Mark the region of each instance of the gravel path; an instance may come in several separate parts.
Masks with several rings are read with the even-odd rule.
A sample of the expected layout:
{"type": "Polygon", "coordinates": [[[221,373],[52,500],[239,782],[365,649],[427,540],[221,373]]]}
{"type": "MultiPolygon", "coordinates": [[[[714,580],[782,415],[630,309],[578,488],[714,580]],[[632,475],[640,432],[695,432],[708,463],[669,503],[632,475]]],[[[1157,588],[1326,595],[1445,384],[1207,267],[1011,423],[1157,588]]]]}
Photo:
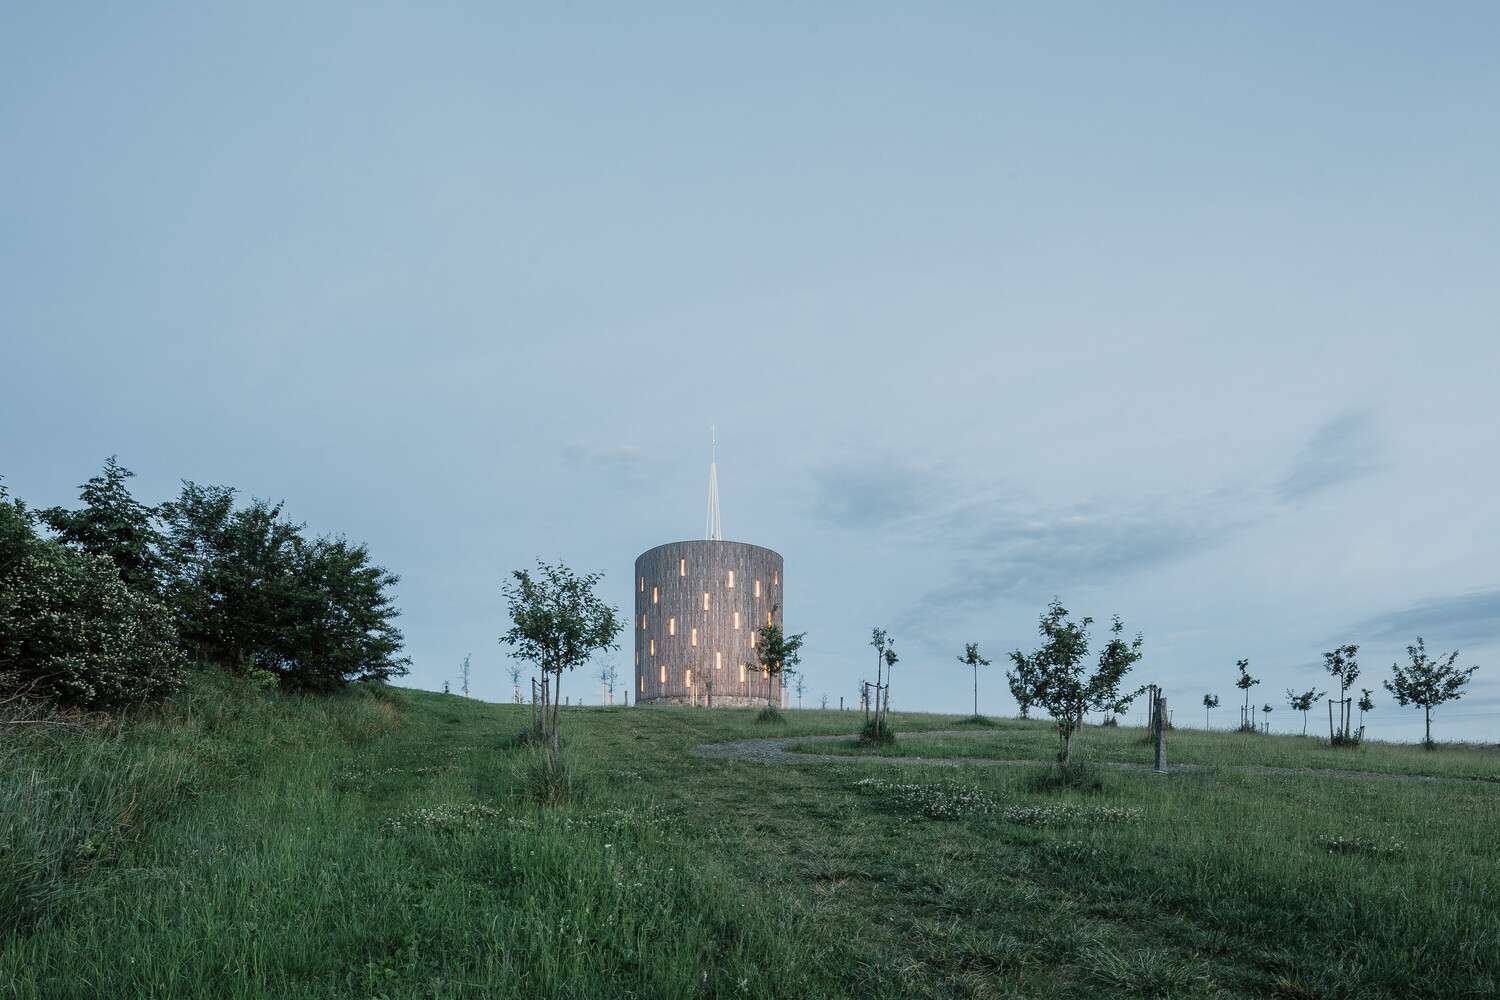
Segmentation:
{"type": "MultiPolygon", "coordinates": [[[[865,755],[817,754],[791,751],[788,747],[798,744],[851,740],[852,734],[836,735],[757,738],[695,746],[690,752],[697,757],[736,759],[769,764],[872,761],[899,764],[925,764],[945,766],[1030,766],[1047,762],[1035,760],[1009,760],[982,758],[932,758],[865,755]]],[[[1308,769],[1264,766],[1218,767],[1218,769],[1251,774],[1325,776],[1401,781],[1453,782],[1474,783],[1482,779],[1399,774],[1336,769],[1308,769]]],[[[959,736],[996,735],[1004,730],[950,730],[897,733],[898,737],[959,736]]],[[[1153,772],[1151,765],[1119,762],[1095,762],[1095,766],[1124,770],[1153,772]]],[[[1169,764],[1169,772],[1214,771],[1215,765],[1169,764]]]]}

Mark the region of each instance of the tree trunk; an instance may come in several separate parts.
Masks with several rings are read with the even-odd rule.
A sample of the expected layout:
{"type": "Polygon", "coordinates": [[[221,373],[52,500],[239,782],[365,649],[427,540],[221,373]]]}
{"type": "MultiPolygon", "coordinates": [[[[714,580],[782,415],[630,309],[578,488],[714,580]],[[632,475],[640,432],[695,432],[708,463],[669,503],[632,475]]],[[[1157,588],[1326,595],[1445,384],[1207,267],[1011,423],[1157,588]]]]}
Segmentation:
{"type": "Polygon", "coordinates": [[[560,667],[555,670],[557,677],[555,689],[553,693],[552,743],[554,755],[558,748],[558,700],[556,696],[560,691],[561,668],[560,667]]]}
{"type": "Polygon", "coordinates": [[[1425,743],[1430,748],[1432,744],[1430,732],[1430,706],[1424,706],[1424,710],[1426,729],[1425,743]]]}
{"type": "Polygon", "coordinates": [[[977,663],[974,669],[974,717],[977,718],[979,714],[977,708],[977,663]]]}

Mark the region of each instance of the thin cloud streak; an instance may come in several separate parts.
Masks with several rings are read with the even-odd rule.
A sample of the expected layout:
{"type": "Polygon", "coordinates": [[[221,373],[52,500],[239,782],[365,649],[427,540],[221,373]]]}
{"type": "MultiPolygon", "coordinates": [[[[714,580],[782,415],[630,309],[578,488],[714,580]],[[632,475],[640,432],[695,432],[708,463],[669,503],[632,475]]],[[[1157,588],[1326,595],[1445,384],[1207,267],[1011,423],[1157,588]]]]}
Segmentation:
{"type": "Polygon", "coordinates": [[[1276,493],[1283,501],[1302,501],[1331,488],[1372,474],[1383,466],[1384,441],[1369,410],[1357,409],[1343,412],[1328,421],[1319,428],[1297,456],[1290,469],[1276,486],[1276,493]]]}

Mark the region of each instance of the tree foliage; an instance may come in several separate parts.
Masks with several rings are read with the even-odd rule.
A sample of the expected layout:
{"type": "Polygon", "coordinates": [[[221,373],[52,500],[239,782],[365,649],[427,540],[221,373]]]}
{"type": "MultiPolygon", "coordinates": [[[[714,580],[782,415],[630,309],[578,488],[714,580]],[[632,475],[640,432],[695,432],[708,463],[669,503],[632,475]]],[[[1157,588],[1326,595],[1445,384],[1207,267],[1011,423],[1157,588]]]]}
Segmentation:
{"type": "MultiPolygon", "coordinates": [[[[1424,640],[1419,636],[1416,645],[1406,647],[1411,663],[1405,666],[1395,662],[1392,667],[1393,677],[1383,682],[1384,687],[1395,696],[1400,706],[1414,705],[1424,709],[1425,729],[1425,745],[1432,747],[1431,728],[1431,709],[1448,701],[1461,699],[1463,690],[1479,666],[1456,668],[1459,650],[1445,656],[1429,657],[1425,650],[1424,640]]],[[[1369,700],[1365,691],[1365,701],[1369,700]]]]}
{"type": "Polygon", "coordinates": [[[979,715],[977,704],[977,670],[980,665],[987,666],[991,665],[991,661],[982,657],[979,652],[978,643],[968,643],[965,647],[965,654],[957,658],[960,663],[970,666],[973,671],[974,685],[974,717],[978,719],[979,715]]]}
{"type": "Polygon", "coordinates": [[[1328,692],[1311,689],[1299,694],[1288,688],[1286,692],[1288,705],[1293,710],[1303,713],[1304,719],[1304,736],[1306,735],[1307,721],[1307,715],[1317,700],[1322,698],[1328,692]]]}
{"type": "Polygon", "coordinates": [[[1329,673],[1336,678],[1339,684],[1339,720],[1336,731],[1332,736],[1335,742],[1351,741],[1352,707],[1346,692],[1353,684],[1360,672],[1356,657],[1359,647],[1355,645],[1345,645],[1324,654],[1325,666],[1329,673]]]}
{"type": "MultiPolygon", "coordinates": [[[[803,645],[806,633],[787,635],[781,625],[774,622],[775,614],[780,609],[778,604],[772,608],[772,622],[758,629],[753,650],[757,661],[746,665],[751,669],[760,669],[767,679],[794,672],[793,668],[800,663],[800,651],[803,645]]],[[[767,705],[773,703],[770,694],[771,686],[767,684],[767,705]]]]}
{"type": "Polygon", "coordinates": [[[1083,715],[1089,711],[1110,711],[1123,702],[1120,690],[1125,675],[1140,658],[1141,636],[1129,644],[1119,637],[1124,625],[1116,617],[1111,629],[1113,638],[1101,653],[1095,670],[1089,674],[1084,664],[1090,641],[1088,627],[1094,620],[1087,616],[1074,623],[1058,599],[1054,598],[1047,611],[1040,616],[1039,630],[1043,644],[1029,655],[1016,650],[1010,654],[1018,676],[1028,678],[1030,703],[1043,707],[1057,723],[1060,737],[1059,762],[1066,765],[1069,761],[1072,736],[1083,715]]]}
{"type": "Polygon", "coordinates": [[[58,541],[69,548],[88,554],[108,557],[117,568],[119,576],[127,585],[141,593],[156,595],[160,593],[164,568],[161,552],[161,536],[156,526],[157,509],[138,503],[131,494],[125,481],[135,474],[119,464],[112,454],[106,461],[103,471],[79,487],[82,507],[71,511],[62,507],[51,507],[38,512],[38,517],[56,533],[58,541]]]}

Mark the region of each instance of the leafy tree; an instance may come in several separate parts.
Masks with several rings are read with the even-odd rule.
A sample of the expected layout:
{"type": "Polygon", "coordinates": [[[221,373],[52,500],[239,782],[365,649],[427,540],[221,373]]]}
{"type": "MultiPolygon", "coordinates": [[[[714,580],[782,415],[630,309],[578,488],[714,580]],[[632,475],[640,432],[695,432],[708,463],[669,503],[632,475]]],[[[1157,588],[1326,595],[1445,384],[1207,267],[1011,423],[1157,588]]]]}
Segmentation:
{"type": "MultiPolygon", "coordinates": [[[[1100,695],[1100,706],[1109,718],[1126,712],[1133,701],[1146,690],[1143,686],[1127,694],[1121,694],[1119,688],[1125,675],[1142,657],[1143,636],[1139,634],[1128,644],[1122,637],[1124,626],[1117,614],[1112,619],[1110,639],[1100,653],[1097,676],[1104,679],[1108,686],[1100,695]]],[[[1081,727],[1083,719],[1080,713],[1079,722],[1081,727]]]]}
{"type": "MultiPolygon", "coordinates": [[[[869,644],[877,650],[877,676],[874,689],[874,711],[878,727],[880,718],[880,694],[882,689],[881,682],[885,665],[885,655],[888,639],[887,632],[879,628],[872,628],[872,637],[869,644]]],[[[870,706],[868,691],[865,700],[868,714],[870,706]]]]}
{"type": "Polygon", "coordinates": [[[1209,714],[1211,709],[1218,706],[1220,702],[1217,695],[1204,694],[1203,699],[1203,703],[1205,707],[1206,723],[1206,729],[1211,729],[1211,726],[1209,714]]]}
{"type": "Polygon", "coordinates": [[[1365,713],[1373,710],[1374,704],[1371,698],[1372,689],[1362,689],[1362,696],[1357,705],[1360,712],[1360,732],[1363,733],[1363,716],[1365,713]]]}
{"type": "Polygon", "coordinates": [[[136,591],[155,596],[160,594],[164,566],[160,551],[162,538],[156,527],[157,510],[136,502],[125,483],[134,473],[120,465],[112,454],[106,461],[103,471],[79,487],[83,506],[74,512],[59,506],[39,511],[40,519],[57,534],[57,540],[75,551],[108,557],[117,568],[122,580],[136,591]]]}
{"type": "Polygon", "coordinates": [[[1415,705],[1424,709],[1425,729],[1424,746],[1433,747],[1430,718],[1432,708],[1451,700],[1460,700],[1465,687],[1478,667],[1459,668],[1455,666],[1460,651],[1456,650],[1444,658],[1441,654],[1430,659],[1426,653],[1424,640],[1419,636],[1416,645],[1407,647],[1411,665],[1392,664],[1392,679],[1383,682],[1383,686],[1395,696],[1400,706],[1415,705]]]}
{"type": "Polygon", "coordinates": [[[1009,654],[1015,666],[1015,671],[1006,671],[1005,675],[1010,691],[1018,706],[1022,720],[1029,718],[1029,711],[1033,704],[1032,693],[1036,685],[1035,671],[1027,657],[1017,651],[1009,654]]]}
{"type": "Polygon", "coordinates": [[[1289,707],[1296,711],[1302,712],[1304,716],[1304,731],[1302,735],[1306,736],[1307,722],[1307,715],[1317,700],[1322,698],[1326,693],[1315,689],[1311,689],[1300,694],[1295,693],[1292,689],[1288,688],[1286,693],[1289,707]]]}
{"type": "Polygon", "coordinates": [[[1267,703],[1262,706],[1262,711],[1265,721],[1266,731],[1269,732],[1269,716],[1274,707],[1267,703]]]}
{"type": "Polygon", "coordinates": [[[1346,741],[1351,738],[1351,705],[1346,693],[1359,675],[1360,670],[1356,660],[1358,645],[1346,645],[1324,654],[1326,668],[1339,682],[1339,694],[1340,716],[1338,729],[1334,736],[1335,742],[1346,741]]]}
{"type": "MultiPolygon", "coordinates": [[[[806,633],[788,635],[784,633],[782,626],[773,622],[757,630],[755,643],[753,648],[757,663],[747,664],[751,669],[758,667],[767,678],[767,705],[772,706],[770,678],[777,677],[795,667],[800,661],[800,652],[806,633]]],[[[778,603],[772,610],[772,619],[780,608],[778,603]]]]}
{"type": "Polygon", "coordinates": [[[1086,616],[1077,622],[1070,620],[1068,612],[1055,597],[1046,612],[1039,617],[1039,632],[1044,640],[1041,647],[1028,656],[1017,650],[1010,655],[1018,670],[1030,676],[1032,683],[1030,694],[1032,703],[1042,706],[1058,724],[1060,738],[1059,761],[1065,767],[1069,761],[1072,736],[1084,712],[1104,710],[1119,700],[1118,691],[1124,675],[1137,658],[1106,653],[1100,656],[1098,668],[1087,677],[1083,661],[1088,652],[1090,638],[1088,628],[1094,620],[1086,616]]]}
{"type": "Polygon", "coordinates": [[[991,665],[991,661],[980,656],[977,643],[967,643],[965,649],[965,654],[957,658],[959,662],[969,666],[973,669],[974,683],[974,718],[979,718],[977,706],[977,666],[982,665],[987,666],[991,665]]]}
{"type": "Polygon", "coordinates": [[[551,758],[554,765],[558,748],[557,710],[562,673],[586,662],[595,651],[618,649],[617,637],[623,626],[618,609],[605,603],[593,592],[603,573],[578,576],[561,563],[553,566],[538,560],[535,576],[528,570],[512,571],[513,581],[501,589],[507,600],[513,627],[499,640],[513,648],[515,656],[535,664],[543,673],[551,673],[555,678],[550,736],[551,758]]]}
{"type": "Polygon", "coordinates": [[[886,668],[886,682],[884,688],[884,710],[882,718],[888,718],[891,681],[893,677],[893,668],[899,658],[892,644],[888,644],[884,653],[884,660],[886,668]]]}
{"type": "Polygon", "coordinates": [[[1252,677],[1248,670],[1249,659],[1242,659],[1237,661],[1237,668],[1240,675],[1235,685],[1245,692],[1245,700],[1242,714],[1241,729],[1253,729],[1253,723],[1250,717],[1250,688],[1260,683],[1258,679],[1252,677]]]}

